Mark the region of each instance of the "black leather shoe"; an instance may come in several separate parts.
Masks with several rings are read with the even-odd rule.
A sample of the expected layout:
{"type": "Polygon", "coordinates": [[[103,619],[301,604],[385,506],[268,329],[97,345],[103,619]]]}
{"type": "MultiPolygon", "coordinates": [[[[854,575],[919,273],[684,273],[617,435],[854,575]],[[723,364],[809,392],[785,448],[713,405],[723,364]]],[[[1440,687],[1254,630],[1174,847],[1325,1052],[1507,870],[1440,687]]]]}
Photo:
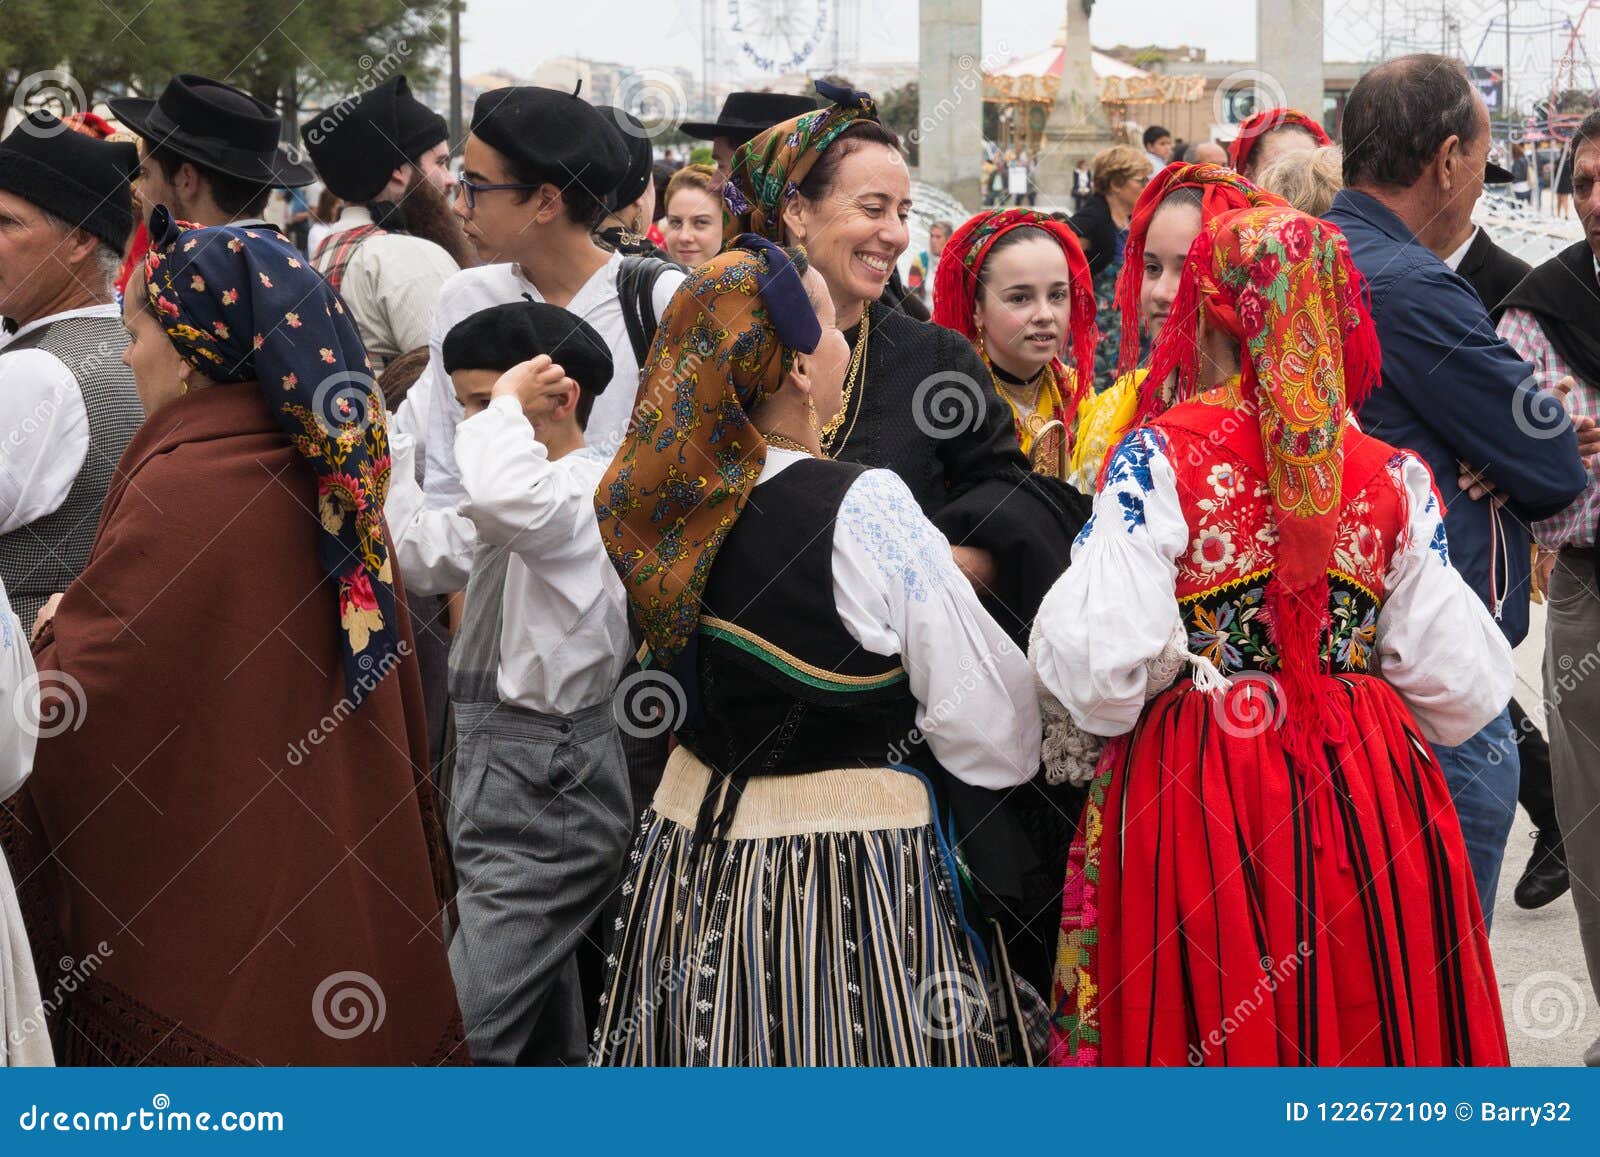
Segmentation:
{"type": "Polygon", "coordinates": [[[1570,887],[1570,879],[1560,840],[1549,842],[1544,832],[1536,832],[1534,850],[1514,892],[1515,903],[1522,909],[1533,910],[1545,906],[1568,891],[1570,887]]]}

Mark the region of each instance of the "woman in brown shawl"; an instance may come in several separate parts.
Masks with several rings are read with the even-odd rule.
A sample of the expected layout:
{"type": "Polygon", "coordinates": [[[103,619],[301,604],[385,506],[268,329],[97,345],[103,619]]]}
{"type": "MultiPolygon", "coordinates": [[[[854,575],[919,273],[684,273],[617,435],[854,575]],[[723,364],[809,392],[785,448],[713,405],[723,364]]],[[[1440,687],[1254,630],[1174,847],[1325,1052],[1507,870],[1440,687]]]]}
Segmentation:
{"type": "Polygon", "coordinates": [[[76,583],[42,610],[35,642],[36,664],[77,690],[66,725],[45,730],[31,781],[8,805],[7,842],[39,960],[99,954],[98,968],[54,1016],[59,1061],[88,1064],[421,1064],[464,1061],[460,1019],[446,960],[437,822],[426,781],[424,716],[408,618],[389,564],[381,508],[390,470],[383,414],[359,339],[337,298],[276,231],[248,227],[186,228],[160,209],[152,223],[152,251],[130,285],[124,310],[131,366],[148,416],[119,464],[89,563],[76,583]]]}

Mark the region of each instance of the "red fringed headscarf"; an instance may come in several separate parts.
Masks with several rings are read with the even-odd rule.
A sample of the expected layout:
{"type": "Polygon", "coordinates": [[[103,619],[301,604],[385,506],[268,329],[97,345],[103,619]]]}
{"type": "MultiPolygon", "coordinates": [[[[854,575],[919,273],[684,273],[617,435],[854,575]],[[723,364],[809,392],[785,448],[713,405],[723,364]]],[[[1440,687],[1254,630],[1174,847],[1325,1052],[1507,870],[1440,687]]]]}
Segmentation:
{"type": "Polygon", "coordinates": [[[1069,272],[1069,331],[1067,344],[1072,364],[1070,377],[1058,357],[1052,364],[1061,382],[1070,384],[1070,396],[1064,397],[1070,431],[1084,389],[1093,382],[1094,349],[1099,339],[1092,276],[1076,233],[1068,224],[1033,209],[1009,208],[978,213],[955,230],[946,245],[935,273],[933,321],[976,341],[975,310],[981,269],[995,243],[1006,234],[1022,228],[1038,229],[1056,241],[1066,258],[1069,272]]]}
{"type": "Polygon", "coordinates": [[[1311,135],[1319,147],[1331,144],[1331,140],[1322,125],[1304,113],[1292,108],[1273,108],[1258,112],[1250,117],[1242,124],[1238,135],[1229,145],[1230,165],[1239,172],[1243,173],[1255,148],[1266,135],[1281,128],[1298,128],[1311,135]]]}
{"type": "Polygon", "coordinates": [[[1150,222],[1166,197],[1179,188],[1196,188],[1202,190],[1202,228],[1224,213],[1258,205],[1282,206],[1287,204],[1279,195],[1261,189],[1227,167],[1211,164],[1187,164],[1174,162],[1148,182],[1137,201],[1130,222],[1123,264],[1116,287],[1115,301],[1121,315],[1121,334],[1117,376],[1131,372],[1138,362],[1142,327],[1140,308],[1143,274],[1143,255],[1150,222]]]}
{"type": "MultiPolygon", "coordinates": [[[[1239,340],[1241,356],[1241,397],[1260,429],[1279,540],[1266,602],[1272,636],[1278,647],[1289,709],[1287,740],[1291,753],[1309,761],[1335,724],[1325,716],[1317,686],[1319,642],[1328,622],[1328,572],[1340,518],[1343,439],[1347,413],[1362,402],[1379,381],[1380,351],[1364,280],[1352,261],[1345,238],[1333,225],[1286,207],[1259,207],[1224,214],[1204,228],[1189,253],[1173,314],[1203,314],[1206,322],[1239,340]]],[[[1165,326],[1152,357],[1149,378],[1160,381],[1176,370],[1178,402],[1195,395],[1199,368],[1198,326],[1165,326]]]]}

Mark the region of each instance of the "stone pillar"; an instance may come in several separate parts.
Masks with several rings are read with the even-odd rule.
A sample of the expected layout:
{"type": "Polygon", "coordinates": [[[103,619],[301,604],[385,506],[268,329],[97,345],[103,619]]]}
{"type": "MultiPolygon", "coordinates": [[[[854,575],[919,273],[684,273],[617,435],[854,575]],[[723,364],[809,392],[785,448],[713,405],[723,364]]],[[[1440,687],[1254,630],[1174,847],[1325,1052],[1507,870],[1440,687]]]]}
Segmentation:
{"type": "Polygon", "coordinates": [[[1070,205],[1072,174],[1078,159],[1087,159],[1117,141],[1106,122],[1093,67],[1089,24],[1093,0],[1065,0],[1064,59],[1059,92],[1046,126],[1044,147],[1034,175],[1042,200],[1054,204],[1070,205]]]}
{"type": "Polygon", "coordinates": [[[981,20],[982,0],[920,0],[919,91],[918,127],[914,130],[919,149],[919,178],[948,192],[972,210],[981,203],[980,184],[982,168],[982,117],[981,20]]]}
{"type": "Polygon", "coordinates": [[[1257,0],[1258,68],[1263,75],[1257,90],[1257,108],[1267,107],[1281,96],[1285,105],[1303,112],[1321,124],[1323,117],[1324,75],[1323,70],[1323,0],[1257,0]]]}

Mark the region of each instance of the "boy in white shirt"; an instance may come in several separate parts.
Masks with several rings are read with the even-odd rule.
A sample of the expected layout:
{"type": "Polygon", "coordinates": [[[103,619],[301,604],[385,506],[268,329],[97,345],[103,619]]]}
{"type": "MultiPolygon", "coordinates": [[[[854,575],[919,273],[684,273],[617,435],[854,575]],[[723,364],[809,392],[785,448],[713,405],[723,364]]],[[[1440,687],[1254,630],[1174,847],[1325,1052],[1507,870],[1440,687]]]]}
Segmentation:
{"type": "MultiPolygon", "coordinates": [[[[456,324],[442,343],[443,362],[467,415],[456,431],[455,450],[467,499],[458,516],[454,566],[470,565],[464,616],[451,653],[450,688],[459,736],[446,826],[458,879],[458,926],[449,952],[473,1058],[480,1063],[583,1064],[587,1037],[576,953],[583,936],[620,876],[632,818],[628,779],[612,698],[630,651],[626,597],[602,544],[592,497],[610,459],[584,447],[584,425],[595,398],[610,382],[613,362],[606,344],[587,323],[559,307],[527,300],[494,306],[456,324]]],[[[396,466],[396,488],[416,485],[396,466]]]]}

